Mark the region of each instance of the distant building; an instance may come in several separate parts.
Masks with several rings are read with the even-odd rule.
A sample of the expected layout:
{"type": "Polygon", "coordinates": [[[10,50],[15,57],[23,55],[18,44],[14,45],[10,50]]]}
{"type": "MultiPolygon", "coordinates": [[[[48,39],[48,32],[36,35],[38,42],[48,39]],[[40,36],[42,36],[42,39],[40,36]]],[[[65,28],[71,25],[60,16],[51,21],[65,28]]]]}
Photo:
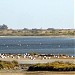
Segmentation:
{"type": "Polygon", "coordinates": [[[29,30],[26,28],[22,29],[25,30],[29,30]]]}
{"type": "Polygon", "coordinates": [[[46,30],[56,30],[53,28],[49,28],[46,30]]]}

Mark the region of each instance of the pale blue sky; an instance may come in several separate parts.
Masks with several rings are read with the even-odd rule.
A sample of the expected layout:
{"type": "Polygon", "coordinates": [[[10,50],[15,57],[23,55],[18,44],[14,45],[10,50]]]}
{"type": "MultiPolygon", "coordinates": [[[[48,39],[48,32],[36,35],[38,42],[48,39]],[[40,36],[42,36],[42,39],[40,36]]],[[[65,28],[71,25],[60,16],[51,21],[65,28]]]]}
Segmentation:
{"type": "Polygon", "coordinates": [[[18,28],[16,29],[20,28],[18,29],[23,28],[42,28],[40,27],[45,28],[74,28],[74,0],[0,0],[0,25],[3,24],[9,25],[7,26],[10,28],[16,28],[14,29],[18,28]]]}

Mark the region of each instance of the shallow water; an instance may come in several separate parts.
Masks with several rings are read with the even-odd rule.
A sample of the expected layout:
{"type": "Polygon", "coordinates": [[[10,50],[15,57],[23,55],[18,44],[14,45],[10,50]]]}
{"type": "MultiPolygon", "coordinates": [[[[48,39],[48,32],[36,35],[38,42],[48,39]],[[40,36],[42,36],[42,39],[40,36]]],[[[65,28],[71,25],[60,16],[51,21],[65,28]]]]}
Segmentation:
{"type": "Polygon", "coordinates": [[[0,37],[0,53],[30,53],[34,52],[38,53],[51,54],[61,54],[74,55],[75,57],[75,52],[74,54],[75,50],[75,38],[57,38],[43,37],[33,37],[35,38],[29,37],[13,37],[15,38],[11,37],[12,38],[8,37],[9,38],[5,37],[0,37]]]}

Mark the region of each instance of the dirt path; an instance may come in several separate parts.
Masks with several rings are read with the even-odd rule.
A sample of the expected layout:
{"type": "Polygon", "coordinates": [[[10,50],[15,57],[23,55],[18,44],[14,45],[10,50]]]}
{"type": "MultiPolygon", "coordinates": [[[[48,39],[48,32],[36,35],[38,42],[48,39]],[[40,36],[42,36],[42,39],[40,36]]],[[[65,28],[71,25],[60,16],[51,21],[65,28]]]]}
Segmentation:
{"type": "Polygon", "coordinates": [[[0,73],[0,75],[75,75],[75,72],[44,72],[40,71],[42,72],[22,72],[24,73],[16,72],[18,73],[6,72],[0,73]]]}

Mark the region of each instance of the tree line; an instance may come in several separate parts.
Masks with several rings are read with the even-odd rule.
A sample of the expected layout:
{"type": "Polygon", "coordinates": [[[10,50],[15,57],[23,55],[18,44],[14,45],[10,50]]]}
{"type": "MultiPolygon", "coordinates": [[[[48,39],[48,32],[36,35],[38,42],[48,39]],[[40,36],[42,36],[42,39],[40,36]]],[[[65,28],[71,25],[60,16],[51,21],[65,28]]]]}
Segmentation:
{"type": "Polygon", "coordinates": [[[0,29],[8,29],[8,26],[4,24],[2,25],[0,25],[0,29]]]}

